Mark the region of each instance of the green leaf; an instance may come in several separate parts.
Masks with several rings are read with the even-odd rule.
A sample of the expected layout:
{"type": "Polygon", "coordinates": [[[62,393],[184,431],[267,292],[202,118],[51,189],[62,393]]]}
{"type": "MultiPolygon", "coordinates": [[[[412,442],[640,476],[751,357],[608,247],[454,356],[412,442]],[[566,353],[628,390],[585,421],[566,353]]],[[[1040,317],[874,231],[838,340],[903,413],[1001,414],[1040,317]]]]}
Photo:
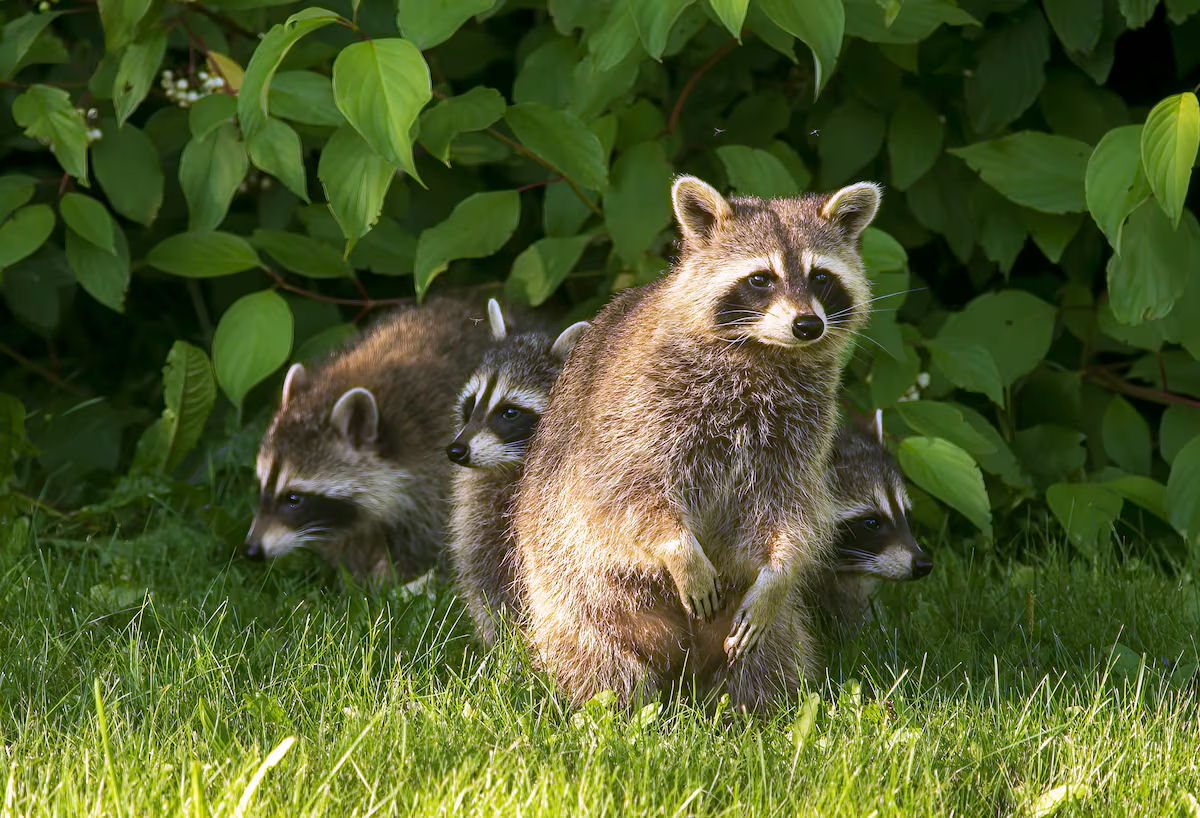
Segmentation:
{"type": "Polygon", "coordinates": [[[506,285],[506,293],[518,294],[532,306],[538,306],[548,299],[562,283],[577,263],[591,237],[586,235],[567,238],[543,238],[528,246],[514,261],[506,285]]]}
{"type": "Polygon", "coordinates": [[[165,32],[159,28],[148,33],[144,39],[128,44],[122,54],[112,86],[112,95],[119,125],[123,125],[148,94],[166,52],[167,40],[165,32]]]}
{"type": "Polygon", "coordinates": [[[1106,541],[1111,537],[1114,523],[1119,516],[1123,505],[1123,500],[1119,494],[1101,485],[1057,483],[1048,488],[1046,492],[1047,503],[1066,531],[1072,543],[1086,553],[1094,555],[1102,539],[1106,541]]]}
{"type": "MultiPolygon", "coordinates": [[[[907,254],[903,247],[893,236],[876,227],[867,227],[860,236],[860,251],[864,264],[873,281],[880,281],[879,274],[901,272],[907,273],[908,265],[907,254]]],[[[889,297],[886,291],[876,287],[876,293],[888,299],[887,308],[898,307],[905,299],[905,295],[899,295],[895,298],[889,297]]],[[[903,284],[899,289],[904,289],[908,284],[903,284]]]]}
{"type": "Polygon", "coordinates": [[[1200,105],[1194,92],[1186,92],[1162,99],[1148,114],[1141,136],[1141,153],[1143,165],[1150,187],[1163,210],[1169,218],[1173,227],[1177,227],[1182,216],[1191,174],[1200,144],[1200,105]]]}
{"type": "Polygon", "coordinates": [[[1200,437],[1195,437],[1177,453],[1172,465],[1167,486],[1166,505],[1171,523],[1187,540],[1190,545],[1195,545],[1200,537],[1200,491],[1196,491],[1200,483],[1200,437]]]}
{"type": "Polygon", "coordinates": [[[1176,456],[1192,438],[1200,437],[1200,408],[1181,404],[1174,404],[1167,407],[1161,418],[1159,432],[1159,443],[1161,456],[1169,464],[1173,463],[1176,456]]]}
{"type": "Polygon", "coordinates": [[[216,398],[216,386],[208,357],[202,350],[183,341],[176,341],[169,352],[163,372],[164,396],[165,407],[160,418],[145,432],[139,441],[131,471],[162,473],[173,471],[199,440],[216,398]]]}
{"type": "Polygon", "coordinates": [[[555,110],[541,103],[532,102],[509,107],[505,115],[506,121],[519,139],[528,149],[584,188],[603,192],[608,184],[605,152],[597,136],[576,116],[570,112],[555,110]]]}
{"type": "Polygon", "coordinates": [[[217,380],[222,390],[234,405],[240,409],[246,393],[288,361],[293,341],[293,315],[286,301],[277,292],[266,290],[241,297],[230,306],[221,317],[213,338],[212,360],[217,380]]]}
{"type": "Polygon", "coordinates": [[[423,113],[420,118],[419,138],[430,154],[449,166],[450,144],[458,133],[479,131],[489,127],[504,115],[506,104],[504,97],[494,89],[483,86],[476,86],[463,94],[445,99],[423,113]]]}
{"type": "Polygon", "coordinates": [[[1110,130],[1099,141],[1088,162],[1085,180],[1085,193],[1088,209],[1113,248],[1119,246],[1125,220],[1150,194],[1148,182],[1142,169],[1140,146],[1142,125],[1129,125],[1110,130]]]}
{"type": "Polygon", "coordinates": [[[600,28],[589,33],[586,45],[598,71],[608,70],[620,64],[629,54],[638,41],[637,28],[629,2],[616,1],[610,4],[609,14],[600,28]]]}
{"type": "Polygon", "coordinates": [[[773,197],[793,195],[801,191],[782,161],[766,150],[742,145],[724,145],[715,149],[718,157],[724,166],[731,185],[739,193],[768,198],[773,197]]]}
{"type": "Polygon", "coordinates": [[[112,253],[102,249],[91,241],[82,237],[72,229],[66,230],[65,249],[68,262],[79,284],[96,300],[118,313],[124,313],[124,303],[130,280],[131,269],[128,245],[123,231],[114,222],[113,227],[114,248],[112,253]]]}
{"type": "Polygon", "coordinates": [[[351,275],[350,265],[336,248],[307,236],[283,231],[259,229],[252,234],[251,241],[256,248],[268,254],[290,271],[312,278],[345,278],[351,275]]]}
{"type": "Polygon", "coordinates": [[[1025,469],[1033,476],[1040,487],[1068,479],[1082,469],[1086,461],[1087,453],[1083,446],[1084,434],[1075,429],[1053,424],[1040,424],[1017,432],[1013,439],[1013,447],[1025,469]]]}
{"type": "Polygon", "coordinates": [[[152,0],[98,0],[98,8],[106,42],[106,50],[111,53],[120,49],[133,39],[139,23],[152,5],[152,0]]]}
{"type": "Polygon", "coordinates": [[[345,117],[377,154],[419,180],[412,158],[412,128],[422,107],[432,98],[429,70],[419,50],[411,43],[401,39],[391,38],[354,43],[340,52],[333,66],[333,88],[336,104],[345,117]]]}
{"type": "Polygon", "coordinates": [[[34,253],[49,237],[55,225],[54,213],[48,205],[36,204],[19,208],[12,216],[0,225],[0,270],[9,267],[34,253]]]}
{"type": "Polygon", "coordinates": [[[920,435],[943,438],[975,456],[982,456],[992,454],[996,451],[995,446],[984,436],[978,433],[963,417],[960,411],[953,405],[929,400],[905,401],[896,405],[896,409],[905,423],[920,435]]]}
{"type": "Polygon", "coordinates": [[[0,34],[0,80],[11,80],[20,68],[22,62],[43,30],[63,12],[31,12],[6,22],[0,34]]]}
{"type": "Polygon", "coordinates": [[[278,119],[269,118],[265,126],[249,138],[247,146],[250,160],[257,168],[276,177],[290,190],[306,202],[310,201],[308,195],[301,140],[294,130],[278,119]]]}
{"type": "Polygon", "coordinates": [[[1053,334],[1056,312],[1054,307],[1024,291],[1010,290],[983,294],[971,301],[963,311],[949,315],[937,337],[938,342],[948,345],[965,342],[982,346],[991,354],[1002,383],[1007,386],[1036,367],[1048,352],[1053,334]]]}
{"type": "Polygon", "coordinates": [[[1149,200],[1134,210],[1123,230],[1119,247],[1108,263],[1107,278],[1112,310],[1118,320],[1127,324],[1138,324],[1167,315],[1184,292],[1190,275],[1196,275],[1196,259],[1200,258],[1200,225],[1190,212],[1185,211],[1185,216],[1178,229],[1173,229],[1166,216],[1149,200]]]}
{"type": "Polygon", "coordinates": [[[11,111],[14,121],[23,128],[26,135],[44,144],[50,145],[55,157],[64,169],[86,187],[88,183],[87,170],[87,128],[82,117],[73,104],[68,93],[64,90],[43,85],[33,85],[13,101],[11,111]]]}
{"type": "Polygon", "coordinates": [[[889,22],[886,5],[875,0],[845,0],[846,34],[852,37],[878,43],[917,43],[923,40],[942,24],[955,25],[979,25],[977,20],[950,0],[901,0],[899,14],[889,22]]]}
{"type": "Polygon", "coordinates": [[[225,123],[201,138],[192,138],[181,153],[179,179],[189,210],[189,231],[214,230],[224,220],[231,202],[246,174],[249,165],[244,145],[239,138],[237,128],[231,123],[225,123]]]}
{"type": "Polygon", "coordinates": [[[1084,182],[1090,146],[1076,140],[1040,132],[1024,131],[990,141],[948,151],[963,159],[990,185],[1013,202],[1049,213],[1081,212],[1085,209],[1084,182]]]}
{"type": "Polygon", "coordinates": [[[974,457],[984,471],[999,476],[1007,486],[1018,491],[1029,489],[1030,481],[1022,472],[1019,464],[1011,449],[992,424],[978,412],[960,404],[954,404],[965,420],[994,447],[995,451],[991,454],[978,454],[974,457]]]}
{"type": "Polygon", "coordinates": [[[147,263],[167,273],[192,278],[206,278],[222,276],[261,266],[260,261],[253,247],[242,237],[228,233],[212,231],[176,234],[164,239],[151,249],[146,258],[147,263]]]}
{"type": "Polygon", "coordinates": [[[1090,53],[1099,41],[1103,18],[1103,0],[1044,0],[1044,9],[1050,23],[1063,46],[1069,51],[1090,53]]]}
{"type": "Polygon", "coordinates": [[[223,124],[233,121],[236,114],[236,98],[227,94],[211,94],[200,99],[191,105],[188,111],[189,128],[192,138],[201,139],[223,124]]]}
{"type": "Polygon", "coordinates": [[[1128,25],[1129,29],[1138,29],[1144,27],[1151,18],[1158,4],[1158,0],[1119,0],[1119,8],[1128,25]]]}
{"type": "Polygon", "coordinates": [[[835,138],[822,138],[818,144],[818,151],[821,161],[819,175],[821,186],[828,189],[847,181],[879,153],[886,136],[887,120],[883,113],[854,97],[850,97],[833,110],[822,124],[821,133],[835,138]]]}
{"type": "Polygon", "coordinates": [[[89,196],[73,192],[64,194],[59,206],[61,215],[65,223],[81,237],[111,254],[115,253],[114,236],[117,226],[104,205],[89,196]]]}
{"type": "Polygon", "coordinates": [[[960,388],[984,394],[998,406],[1004,406],[1003,383],[995,361],[988,349],[982,345],[961,339],[950,340],[935,338],[926,342],[933,363],[947,379],[960,388]]]}
{"type": "Polygon", "coordinates": [[[814,63],[814,98],[818,96],[832,75],[841,47],[846,25],[846,10],[841,0],[809,0],[802,4],[784,0],[757,0],[757,4],[769,19],[784,31],[805,43],[813,53],[814,63]]]}
{"type": "Polygon", "coordinates": [[[1083,215],[1078,213],[1062,214],[1049,214],[1022,207],[1020,211],[1020,220],[1028,230],[1030,236],[1041,251],[1051,262],[1057,264],[1066,248],[1077,233],[1083,222],[1083,215]]]}
{"type": "Polygon", "coordinates": [[[905,190],[931,169],[942,151],[945,127],[940,114],[919,95],[906,92],[891,117],[887,140],[892,185],[900,190],[905,190]]]}
{"type": "Polygon", "coordinates": [[[672,214],[669,191],[673,170],[666,157],[662,144],[656,141],[638,143],[622,152],[613,166],[612,179],[603,201],[605,223],[616,251],[627,264],[633,265],[640,255],[649,248],[654,240],[671,222],[672,214]]]}
{"type": "Polygon", "coordinates": [[[376,154],[349,124],[339,128],[325,145],[319,160],[318,175],[333,215],[347,240],[347,251],[353,248],[355,242],[370,230],[379,218],[384,199],[395,175],[395,167],[376,154]]]}
{"type": "Polygon", "coordinates": [[[987,494],[979,467],[967,452],[949,441],[936,437],[910,437],[901,442],[897,456],[906,475],[919,487],[961,513],[988,537],[992,536],[991,513],[987,494]]]}
{"type": "Polygon", "coordinates": [[[746,16],[749,0],[709,0],[709,5],[717,15],[723,25],[740,44],[743,24],[746,16]]]}
{"type": "Polygon", "coordinates": [[[1123,397],[1117,395],[1112,397],[1104,414],[1102,424],[1103,443],[1108,456],[1124,470],[1131,473],[1144,475],[1149,473],[1151,458],[1151,432],[1148,424],[1139,412],[1123,397]]]}
{"type": "Polygon", "coordinates": [[[1137,475],[1124,475],[1106,480],[1103,485],[1126,500],[1132,502],[1168,523],[1170,522],[1166,509],[1166,486],[1150,478],[1137,475]]]}
{"type": "Polygon", "coordinates": [[[244,133],[249,137],[265,126],[269,112],[269,93],[275,71],[286,54],[301,38],[312,31],[341,19],[339,14],[320,8],[310,8],[291,16],[285,23],[273,26],[259,42],[247,66],[241,89],[238,94],[238,118],[244,133]]]}
{"type": "Polygon", "coordinates": [[[693,4],[696,0],[656,0],[656,2],[637,2],[633,0],[629,4],[640,39],[647,53],[656,60],[660,60],[666,48],[668,37],[675,22],[687,7],[693,4]]]}
{"type": "Polygon", "coordinates": [[[142,131],[131,125],[117,128],[113,120],[105,120],[103,127],[103,138],[92,147],[93,167],[98,183],[115,211],[125,217],[145,225],[153,222],[162,204],[164,189],[164,180],[161,163],[155,145],[142,131]]]}
{"type": "Polygon", "coordinates": [[[9,174],[0,177],[0,224],[7,218],[11,213],[31,200],[35,191],[36,180],[32,177],[21,174],[9,174]]]}
{"type": "Polygon", "coordinates": [[[445,42],[471,17],[489,10],[495,5],[496,0],[397,0],[396,24],[406,39],[423,51],[445,42]]]}
{"type": "Polygon", "coordinates": [[[447,269],[450,261],[465,258],[481,258],[495,253],[506,243],[516,229],[520,215],[520,195],[514,190],[507,190],[474,194],[459,202],[446,220],[423,231],[419,237],[414,267],[415,286],[418,296],[423,297],[435,277],[447,269]]]}
{"type": "Polygon", "coordinates": [[[1014,121],[1036,101],[1045,83],[1045,65],[1050,55],[1049,32],[1042,14],[1033,6],[1010,22],[989,31],[978,51],[978,66],[964,81],[964,91],[968,114],[975,132],[982,135],[991,134],[1014,121]]]}
{"type": "Polygon", "coordinates": [[[314,126],[338,127],[346,120],[338,109],[334,99],[330,77],[311,71],[299,70],[277,72],[271,81],[268,96],[270,114],[274,116],[314,126]]]}

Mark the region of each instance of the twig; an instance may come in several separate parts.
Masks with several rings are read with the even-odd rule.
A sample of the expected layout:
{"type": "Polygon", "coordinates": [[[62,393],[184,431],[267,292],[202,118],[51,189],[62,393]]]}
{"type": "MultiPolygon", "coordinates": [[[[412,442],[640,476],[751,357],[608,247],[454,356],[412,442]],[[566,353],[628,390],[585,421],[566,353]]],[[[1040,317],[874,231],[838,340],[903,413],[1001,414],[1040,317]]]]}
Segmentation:
{"type": "Polygon", "coordinates": [[[542,158],[525,146],[510,138],[494,128],[489,127],[485,130],[495,138],[549,170],[558,175],[570,186],[577,196],[595,215],[603,216],[603,212],[593,203],[576,182],[552,164],[542,158]]]}
{"type": "Polygon", "coordinates": [[[260,37],[256,33],[245,28],[231,18],[224,14],[210,9],[200,3],[189,3],[188,8],[200,13],[237,34],[245,38],[256,41],[260,37]]]}
{"type": "Polygon", "coordinates": [[[4,343],[0,343],[0,352],[11,358],[19,364],[39,375],[49,382],[79,397],[91,397],[88,392],[64,380],[52,371],[22,355],[4,343]]]}
{"type": "Polygon", "coordinates": [[[1200,408],[1200,401],[1162,389],[1139,386],[1112,375],[1105,371],[1093,368],[1083,370],[1083,376],[1116,392],[1147,401],[1167,405],[1177,404],[1200,408]]]}
{"type": "Polygon", "coordinates": [[[272,278],[276,286],[289,292],[308,298],[326,303],[344,306],[361,307],[362,311],[360,316],[366,312],[379,307],[412,303],[416,299],[412,296],[384,299],[375,299],[365,294],[365,290],[359,290],[366,296],[362,299],[350,299],[324,295],[310,291],[290,283],[280,274],[274,270],[265,266],[261,268],[272,278]]]}
{"type": "Polygon", "coordinates": [[[1159,369],[1163,390],[1169,391],[1168,381],[1164,357],[1160,348],[1156,353],[1156,359],[1159,369]]]}
{"type": "Polygon", "coordinates": [[[558,177],[528,184],[517,188],[518,193],[533,189],[540,187],[546,186],[564,181],[564,177],[560,176],[558,177]]]}
{"type": "Polygon", "coordinates": [[[731,38],[694,72],[682,89],[669,117],[665,133],[670,135],[676,129],[684,104],[700,78],[731,50],[737,43],[736,39],[731,38]]]}

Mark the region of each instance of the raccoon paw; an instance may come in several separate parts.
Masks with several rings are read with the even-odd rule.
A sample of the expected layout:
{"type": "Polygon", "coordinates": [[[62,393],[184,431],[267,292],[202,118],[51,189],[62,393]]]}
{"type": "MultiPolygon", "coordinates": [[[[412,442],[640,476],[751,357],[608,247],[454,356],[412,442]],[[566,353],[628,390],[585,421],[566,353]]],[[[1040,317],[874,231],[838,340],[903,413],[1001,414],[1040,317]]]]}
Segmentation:
{"type": "Polygon", "coordinates": [[[720,607],[720,598],[717,571],[706,558],[703,563],[698,563],[693,571],[678,587],[681,600],[688,613],[693,617],[707,621],[713,619],[720,607]]]}
{"type": "Polygon", "coordinates": [[[723,644],[730,666],[739,659],[747,655],[758,643],[763,631],[763,626],[751,618],[749,610],[743,608],[735,616],[732,629],[723,644]]]}

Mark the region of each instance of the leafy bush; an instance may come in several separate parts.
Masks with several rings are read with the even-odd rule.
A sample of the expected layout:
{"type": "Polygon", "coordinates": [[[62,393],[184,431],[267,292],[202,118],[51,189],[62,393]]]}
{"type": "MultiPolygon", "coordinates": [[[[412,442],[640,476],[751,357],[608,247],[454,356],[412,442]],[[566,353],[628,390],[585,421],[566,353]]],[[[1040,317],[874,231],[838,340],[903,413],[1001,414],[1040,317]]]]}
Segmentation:
{"type": "Polygon", "coordinates": [[[507,298],[537,304],[555,297],[587,313],[618,288],[654,279],[671,256],[670,176],[688,170],[736,192],[778,196],[872,177],[887,184],[885,208],[863,245],[879,297],[872,323],[849,367],[847,406],[860,415],[880,406],[918,496],[918,520],[995,540],[1049,511],[1083,552],[1093,552],[1117,524],[1177,553],[1200,538],[1200,226],[1188,196],[1200,128],[1194,85],[1200,77],[1200,1],[1188,0],[850,0],[410,0],[331,3],[329,10],[273,0],[47,2],[6,4],[0,52],[6,167],[0,179],[0,272],[7,311],[0,348],[12,361],[0,400],[0,485],[9,511],[82,505],[103,515],[162,491],[234,530],[238,511],[213,510],[203,486],[245,468],[277,389],[280,368],[344,340],[371,311],[449,285],[503,280],[507,298]]]}

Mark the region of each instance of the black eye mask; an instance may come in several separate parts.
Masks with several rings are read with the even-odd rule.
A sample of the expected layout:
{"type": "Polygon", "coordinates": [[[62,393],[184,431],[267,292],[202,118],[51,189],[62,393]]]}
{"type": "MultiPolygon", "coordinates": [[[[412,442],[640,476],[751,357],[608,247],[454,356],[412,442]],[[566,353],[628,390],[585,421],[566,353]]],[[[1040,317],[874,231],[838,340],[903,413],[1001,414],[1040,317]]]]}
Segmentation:
{"type": "Polygon", "coordinates": [[[279,496],[274,503],[274,513],[291,528],[296,529],[308,526],[318,526],[332,528],[347,528],[354,523],[359,513],[358,507],[351,501],[341,498],[336,498],[315,494],[288,493],[279,496]]]}

